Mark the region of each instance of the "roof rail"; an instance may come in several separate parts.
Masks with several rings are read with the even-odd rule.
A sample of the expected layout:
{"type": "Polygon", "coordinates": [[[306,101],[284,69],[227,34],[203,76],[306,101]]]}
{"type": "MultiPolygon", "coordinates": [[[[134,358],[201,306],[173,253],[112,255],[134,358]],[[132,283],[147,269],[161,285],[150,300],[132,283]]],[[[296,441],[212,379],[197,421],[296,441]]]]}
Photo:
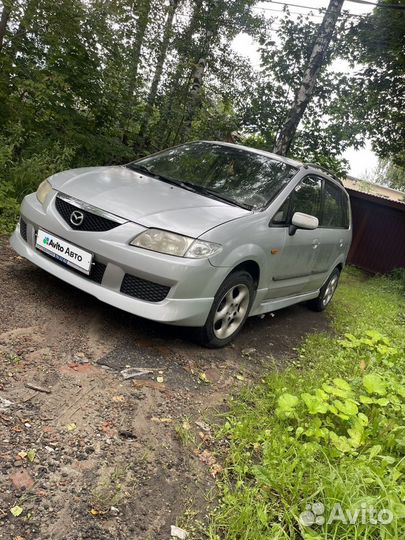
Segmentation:
{"type": "Polygon", "coordinates": [[[306,168],[310,167],[321,170],[330,176],[343,186],[343,183],[341,179],[333,172],[328,169],[327,168],[315,163],[307,162],[302,164],[304,168],[306,168]]]}

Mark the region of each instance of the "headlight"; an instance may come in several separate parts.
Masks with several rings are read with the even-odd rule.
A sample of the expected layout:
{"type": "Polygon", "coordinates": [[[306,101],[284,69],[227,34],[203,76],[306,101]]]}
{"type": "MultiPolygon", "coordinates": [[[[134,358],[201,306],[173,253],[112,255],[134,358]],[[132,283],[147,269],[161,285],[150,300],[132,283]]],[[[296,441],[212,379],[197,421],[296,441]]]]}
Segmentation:
{"type": "Polygon", "coordinates": [[[139,247],[153,251],[181,257],[194,258],[206,258],[218,253],[222,250],[222,246],[218,244],[195,239],[174,233],[158,229],[147,229],[132,240],[130,244],[134,246],[139,247]]]}
{"type": "Polygon", "coordinates": [[[222,245],[214,243],[200,240],[194,240],[187,251],[184,257],[191,258],[207,258],[219,253],[222,251],[222,245]]]}
{"type": "Polygon", "coordinates": [[[48,180],[44,180],[39,186],[36,193],[36,196],[38,200],[41,204],[43,204],[47,196],[52,190],[53,189],[51,185],[48,180]]]}

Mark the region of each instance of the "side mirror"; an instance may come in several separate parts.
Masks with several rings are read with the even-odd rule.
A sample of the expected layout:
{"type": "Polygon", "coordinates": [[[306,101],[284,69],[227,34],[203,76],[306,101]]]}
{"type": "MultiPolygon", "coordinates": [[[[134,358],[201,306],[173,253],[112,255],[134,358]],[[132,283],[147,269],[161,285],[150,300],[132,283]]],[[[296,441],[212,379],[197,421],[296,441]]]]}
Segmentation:
{"type": "Polygon", "coordinates": [[[294,235],[297,229],[301,229],[312,230],[316,229],[319,225],[319,220],[314,216],[307,214],[299,212],[295,212],[292,217],[290,226],[289,231],[290,236],[294,235]]]}

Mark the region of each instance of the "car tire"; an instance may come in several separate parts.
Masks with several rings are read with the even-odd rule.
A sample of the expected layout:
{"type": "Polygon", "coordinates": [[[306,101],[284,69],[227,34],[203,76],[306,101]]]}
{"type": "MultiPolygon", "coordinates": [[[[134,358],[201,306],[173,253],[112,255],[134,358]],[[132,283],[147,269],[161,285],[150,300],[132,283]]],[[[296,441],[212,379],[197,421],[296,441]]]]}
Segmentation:
{"type": "Polygon", "coordinates": [[[335,268],[321,289],[318,297],[308,302],[308,306],[314,311],[320,312],[326,309],[333,297],[335,291],[337,287],[340,275],[340,270],[337,268],[335,268]]]}
{"type": "Polygon", "coordinates": [[[255,283],[251,275],[245,271],[235,271],[226,278],[216,293],[212,306],[204,326],[199,329],[198,334],[198,339],[199,343],[208,348],[220,348],[225,346],[231,342],[241,330],[249,314],[255,295],[255,283]]]}

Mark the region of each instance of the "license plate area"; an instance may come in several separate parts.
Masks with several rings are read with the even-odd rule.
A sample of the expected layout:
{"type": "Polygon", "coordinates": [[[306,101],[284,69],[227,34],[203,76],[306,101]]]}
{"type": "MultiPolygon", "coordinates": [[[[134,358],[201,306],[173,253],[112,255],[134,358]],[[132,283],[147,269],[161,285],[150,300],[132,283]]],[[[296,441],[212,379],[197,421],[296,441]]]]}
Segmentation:
{"type": "Polygon", "coordinates": [[[36,248],[51,256],[61,262],[87,275],[90,274],[93,258],[93,254],[53,234],[39,228],[36,237],[36,248]]]}

